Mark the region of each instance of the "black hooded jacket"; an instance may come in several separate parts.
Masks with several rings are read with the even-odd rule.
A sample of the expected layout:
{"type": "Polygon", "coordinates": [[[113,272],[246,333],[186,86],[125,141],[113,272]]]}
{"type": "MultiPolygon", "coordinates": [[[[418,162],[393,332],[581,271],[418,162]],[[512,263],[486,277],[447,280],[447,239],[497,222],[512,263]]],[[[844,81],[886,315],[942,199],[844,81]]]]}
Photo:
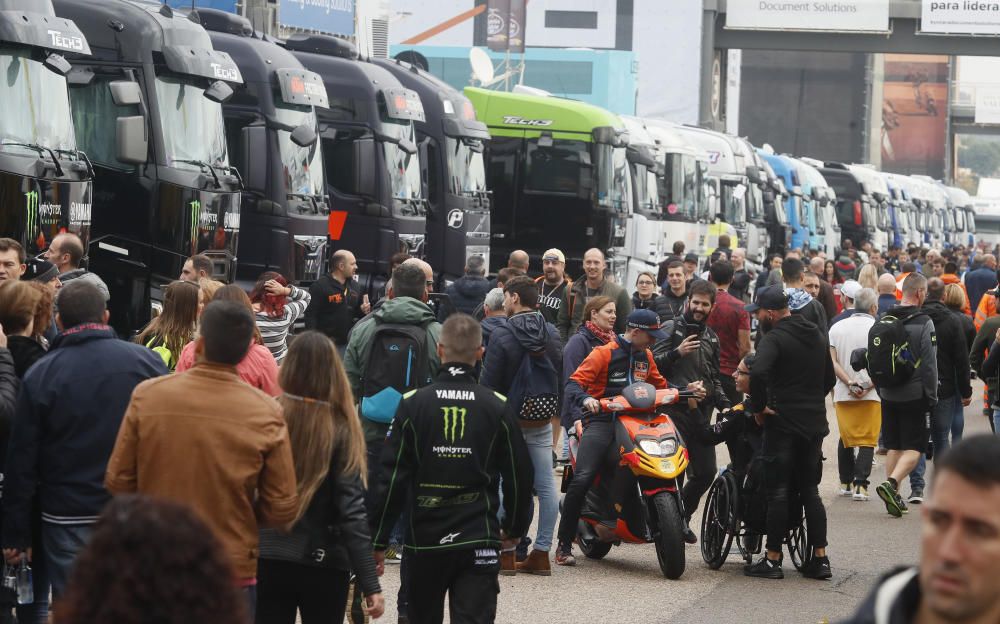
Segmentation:
{"type": "Polygon", "coordinates": [[[953,396],[957,393],[964,399],[972,396],[970,377],[969,345],[967,344],[964,329],[955,314],[940,301],[928,301],[921,307],[921,311],[931,318],[937,338],[937,360],[938,388],[937,395],[939,400],[953,396]]]}
{"type": "Polygon", "coordinates": [[[707,392],[706,399],[700,404],[704,408],[716,407],[721,410],[731,408],[731,403],[720,383],[720,346],[718,337],[712,329],[703,323],[695,323],[688,312],[664,323],[662,327],[668,338],[655,344],[652,350],[657,367],[661,374],[679,387],[685,387],[691,382],[702,381],[707,392]],[[686,356],[681,355],[677,349],[690,332],[699,334],[699,348],[686,356]]]}
{"type": "Polygon", "coordinates": [[[544,350],[548,359],[557,373],[557,379],[562,379],[562,349],[559,335],[555,327],[546,321],[539,311],[517,313],[508,318],[506,325],[498,327],[492,332],[484,359],[481,380],[482,384],[504,395],[508,394],[525,354],[544,350]]]}
{"type": "Polygon", "coordinates": [[[836,378],[829,350],[827,334],[801,315],[793,314],[778,321],[761,339],[750,377],[750,397],[747,408],[752,413],[762,412],[766,405],[777,413],[766,417],[764,423],[765,432],[770,429],[791,433],[807,438],[827,435],[829,430],[824,399],[836,383],[836,378]]]}
{"type": "Polygon", "coordinates": [[[446,293],[457,311],[471,315],[484,300],[486,295],[490,290],[490,283],[485,277],[466,274],[459,278],[446,289],[446,293]]]}
{"type": "Polygon", "coordinates": [[[865,599],[851,618],[845,620],[840,624],[908,624],[914,621],[920,604],[921,596],[918,572],[916,568],[897,568],[885,575],[865,599]]]}

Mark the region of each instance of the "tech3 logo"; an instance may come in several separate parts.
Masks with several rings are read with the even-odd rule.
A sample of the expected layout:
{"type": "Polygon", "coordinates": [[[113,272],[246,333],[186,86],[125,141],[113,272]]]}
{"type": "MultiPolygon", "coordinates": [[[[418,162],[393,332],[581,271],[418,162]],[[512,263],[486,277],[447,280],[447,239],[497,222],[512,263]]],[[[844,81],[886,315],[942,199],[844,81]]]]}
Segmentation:
{"type": "Polygon", "coordinates": [[[456,440],[464,438],[464,433],[466,421],[467,409],[462,407],[452,406],[450,407],[442,407],[444,422],[444,430],[445,438],[449,443],[454,444],[456,440]]]}

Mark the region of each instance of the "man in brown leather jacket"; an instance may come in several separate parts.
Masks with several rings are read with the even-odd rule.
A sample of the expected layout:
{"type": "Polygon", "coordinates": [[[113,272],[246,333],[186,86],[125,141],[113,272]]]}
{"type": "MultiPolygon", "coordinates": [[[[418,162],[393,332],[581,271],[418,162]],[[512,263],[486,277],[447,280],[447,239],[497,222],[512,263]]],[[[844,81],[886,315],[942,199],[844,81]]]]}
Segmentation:
{"type": "Polygon", "coordinates": [[[162,377],[139,385],[133,393],[106,471],[105,486],[113,494],[137,492],[159,496],[187,504],[213,529],[232,561],[237,583],[245,589],[252,612],[255,602],[259,527],[283,526],[294,519],[297,505],[296,482],[287,428],[277,403],[267,394],[242,382],[234,368],[247,352],[253,339],[254,319],[242,304],[218,301],[207,305],[201,318],[201,329],[196,345],[198,364],[184,373],[162,377]]]}

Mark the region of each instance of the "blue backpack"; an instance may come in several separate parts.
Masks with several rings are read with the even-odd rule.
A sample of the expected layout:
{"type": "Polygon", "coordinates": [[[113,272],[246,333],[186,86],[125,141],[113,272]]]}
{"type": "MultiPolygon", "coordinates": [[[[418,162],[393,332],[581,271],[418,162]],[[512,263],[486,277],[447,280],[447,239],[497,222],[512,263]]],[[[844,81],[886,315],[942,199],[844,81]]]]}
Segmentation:
{"type": "Polygon", "coordinates": [[[391,424],[403,395],[408,391],[422,387],[430,383],[429,361],[426,324],[421,326],[387,323],[383,322],[376,317],[376,327],[368,350],[366,367],[361,380],[362,395],[360,409],[362,417],[380,424],[391,424]]]}
{"type": "Polygon", "coordinates": [[[526,352],[515,375],[507,398],[517,417],[528,422],[539,422],[549,420],[558,416],[559,399],[558,394],[558,374],[546,355],[545,349],[532,352],[526,352]]]}

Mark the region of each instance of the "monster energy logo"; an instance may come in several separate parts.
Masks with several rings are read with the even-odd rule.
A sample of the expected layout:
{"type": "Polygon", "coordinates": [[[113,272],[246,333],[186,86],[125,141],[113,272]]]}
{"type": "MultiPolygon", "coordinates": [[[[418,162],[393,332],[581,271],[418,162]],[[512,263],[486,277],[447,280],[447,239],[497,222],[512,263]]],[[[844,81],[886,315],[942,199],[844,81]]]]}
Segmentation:
{"type": "Polygon", "coordinates": [[[191,239],[192,245],[196,245],[197,241],[201,214],[201,202],[198,200],[194,200],[189,203],[191,218],[191,239]]]}
{"type": "Polygon", "coordinates": [[[25,194],[27,205],[27,209],[26,230],[29,235],[33,235],[38,227],[38,209],[39,195],[37,191],[30,191],[25,194]]]}
{"type": "Polygon", "coordinates": [[[465,422],[467,412],[467,408],[457,407],[442,407],[444,422],[444,427],[445,439],[453,445],[457,440],[464,438],[465,422]]]}

